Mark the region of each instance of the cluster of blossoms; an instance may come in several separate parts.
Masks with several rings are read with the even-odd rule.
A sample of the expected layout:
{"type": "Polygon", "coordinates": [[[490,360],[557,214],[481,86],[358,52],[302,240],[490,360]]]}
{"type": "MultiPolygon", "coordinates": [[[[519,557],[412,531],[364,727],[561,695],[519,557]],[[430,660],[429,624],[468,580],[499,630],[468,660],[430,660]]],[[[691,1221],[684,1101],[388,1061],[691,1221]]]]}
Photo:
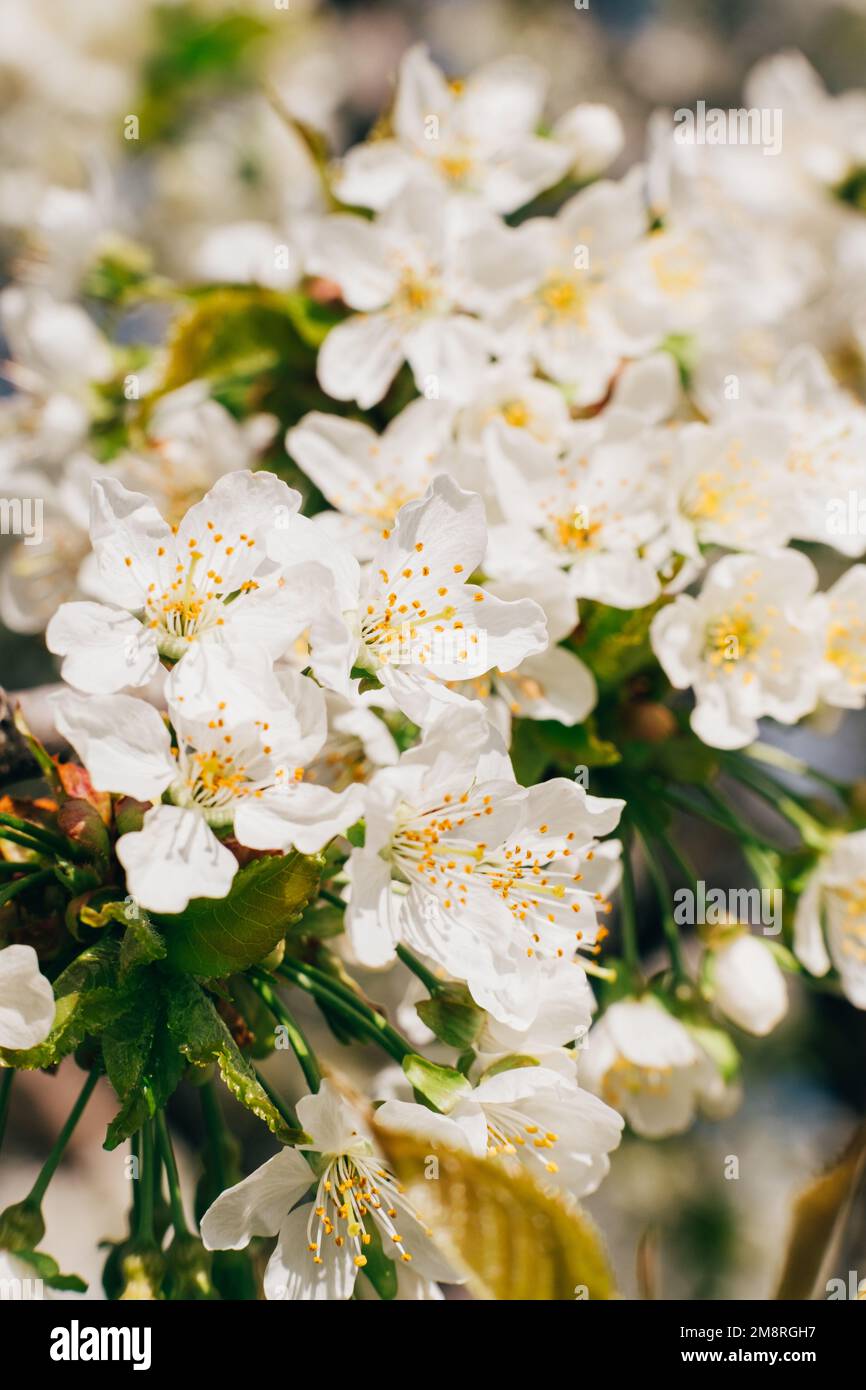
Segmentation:
{"type": "MultiPolygon", "coordinates": [[[[707,150],[654,133],[647,160],[619,180],[596,178],[620,151],[620,125],[607,108],[581,106],[546,124],[544,77],[529,60],[503,60],[451,84],[419,46],[403,56],[391,111],[374,136],[319,172],[328,187],[293,220],[288,270],[275,280],[266,253],[278,234],[259,222],[208,237],[199,275],[222,286],[214,313],[311,314],[328,315],[307,389],[319,408],[282,410],[244,363],[241,396],[209,390],[217,368],[201,361],[178,383],[182,333],[138,368],[81,306],[34,284],[11,285],[0,298],[15,390],[0,416],[2,487],[45,501],[46,529],[3,555],[0,613],[12,629],[45,633],[65,685],[51,697],[56,730],[77,760],[76,804],[99,810],[101,879],[74,885],[89,930],[125,925],[105,907],[124,899],[170,943],[207,903],[223,904],[239,942],[250,926],[239,890],[251,866],[308,859],[340,928],[318,937],[314,906],[277,952],[276,976],[387,1043],[403,1069],[370,1079],[375,1116],[320,1070],[261,968],[273,943],[237,968],[191,969],[244,1011],[247,986],[288,1030],[312,1091],[296,1107],[301,1138],[211,1201],[200,1228],[207,1250],[235,1250],[277,1235],[263,1285],[268,1299],[344,1299],[382,1288],[357,1278],[379,1248],[396,1268],[396,1297],[429,1298],[460,1278],[387,1161],[390,1131],[527,1172],[570,1202],[597,1189],[624,1128],[664,1136],[736,1105],[740,1083],[730,1027],[763,1036],[786,1014],[784,968],[806,980],[828,975],[856,1008],[866,1008],[866,838],[853,803],[822,823],[776,775],[769,753],[750,757],[762,721],[830,720],[866,706],[866,564],[866,408],[830,368],[837,350],[866,332],[839,283],[866,231],[852,197],[860,108],[827,98],[795,58],[776,59],[753,78],[763,106],[792,83],[820,113],[807,141],[787,132],[772,175],[798,191],[766,208],[761,149],[707,150]],[[760,887],[797,891],[783,945],[731,914],[701,927],[701,969],[686,968],[669,902],[681,864],[666,825],[673,807],[718,825],[745,848],[760,887]],[[804,839],[789,865],[710,786],[722,772],[775,805],[804,839]],[[639,964],[633,848],[643,849],[672,960],[647,981],[639,964]],[[408,1042],[366,1000],[350,971],[404,972],[394,1005],[408,1042]],[[415,1047],[457,1050],[457,1068],[429,1061],[438,1089],[423,1091],[415,1047]],[[620,958],[598,961],[620,883],[620,958]],[[121,430],[121,446],[98,454],[107,421],[121,430]]],[[[0,958],[0,1049],[8,1067],[57,1035],[54,994],[17,919],[0,958]]],[[[12,822],[0,907],[27,901],[54,833],[78,829],[62,804],[56,823],[12,822]]]]}

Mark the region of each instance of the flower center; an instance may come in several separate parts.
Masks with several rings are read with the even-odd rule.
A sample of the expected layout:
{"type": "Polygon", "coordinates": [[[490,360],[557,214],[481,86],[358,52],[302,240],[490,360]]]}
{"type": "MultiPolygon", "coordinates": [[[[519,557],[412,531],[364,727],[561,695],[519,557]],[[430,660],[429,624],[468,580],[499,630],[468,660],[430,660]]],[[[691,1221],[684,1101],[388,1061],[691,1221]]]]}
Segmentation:
{"type": "Polygon", "coordinates": [[[680,299],[701,289],[704,275],[704,262],[695,250],[683,244],[679,244],[662,251],[658,251],[650,258],[650,266],[658,287],[662,293],[671,298],[680,299]]]}
{"type": "Polygon", "coordinates": [[[256,747],[251,739],[242,737],[243,748],[236,750],[233,746],[235,734],[223,732],[226,723],[221,712],[226,704],[221,702],[213,718],[207,722],[215,741],[204,748],[196,748],[183,741],[171,750],[178,764],[178,774],[168,791],[173,804],[198,809],[212,827],[231,826],[236,802],[250,796],[259,797],[269,788],[287,788],[304,778],[304,768],[289,769],[273,763],[269,741],[270,727],[268,722],[254,721],[260,746],[256,747]]]}
{"type": "Polygon", "coordinates": [[[434,309],[439,303],[441,296],[436,280],[431,270],[424,274],[413,267],[403,264],[400,268],[400,279],[392,304],[392,310],[399,314],[418,315],[434,309]]]}
{"type": "Polygon", "coordinates": [[[331,1239],[339,1250],[346,1246],[352,1252],[354,1265],[360,1269],[368,1263],[364,1250],[374,1239],[367,1226],[374,1220],[383,1238],[395,1246],[403,1263],[410,1263],[413,1257],[399,1232],[397,1221],[403,1192],[391,1174],[376,1159],[344,1155],[327,1156],[307,1225],[307,1249],[315,1264],[323,1264],[322,1250],[324,1241],[331,1239]]]}
{"type": "Polygon", "coordinates": [[[557,546],[561,549],[580,552],[594,547],[602,530],[602,522],[596,521],[591,523],[587,521],[584,509],[578,507],[574,513],[555,516],[551,519],[553,536],[557,546]]]}
{"type": "Polygon", "coordinates": [[[712,667],[732,671],[738,662],[751,656],[761,648],[767,632],[757,629],[750,615],[736,610],[724,613],[713,619],[708,625],[705,632],[704,653],[712,667]]]}
{"type": "Polygon", "coordinates": [[[459,183],[465,182],[473,170],[474,164],[470,156],[463,154],[442,155],[438,161],[438,167],[443,176],[450,182],[459,183]]]}
{"type": "Polygon", "coordinates": [[[602,1086],[603,1098],[616,1109],[621,1109],[624,1098],[643,1094],[660,1097],[670,1094],[670,1082],[671,1068],[653,1068],[642,1066],[620,1054],[605,1074],[602,1086]]]}
{"type": "Polygon", "coordinates": [[[574,318],[582,327],[587,325],[587,295],[584,285],[575,278],[562,276],[555,276],[548,279],[538,292],[538,298],[549,317],[574,318]]]}
{"type": "Polygon", "coordinates": [[[521,400],[514,400],[504,404],[501,408],[501,413],[506,423],[515,428],[527,428],[531,417],[528,406],[521,400]]]}
{"type": "Polygon", "coordinates": [[[835,944],[837,952],[850,963],[853,958],[860,965],[866,963],[866,877],[861,876],[848,886],[831,888],[830,893],[841,910],[841,920],[837,920],[837,925],[841,928],[840,939],[835,944]]]}
{"type": "Polygon", "coordinates": [[[554,1174],[558,1171],[558,1165],[548,1154],[558,1141],[559,1137],[555,1132],[544,1132],[527,1116],[512,1106],[508,1108],[486,1105],[485,1110],[487,1125],[487,1156],[501,1157],[512,1157],[522,1154],[537,1160],[547,1173],[554,1174]]]}
{"type": "MultiPolygon", "coordinates": [[[[445,795],[442,805],[423,812],[405,803],[400,807],[388,857],[408,882],[414,882],[437,897],[445,911],[458,912],[469,905],[470,894],[481,912],[491,895],[505,904],[517,924],[529,931],[527,955],[566,955],[565,944],[573,937],[579,948],[590,947],[596,954],[607,929],[587,923],[588,931],[574,929],[574,919],[583,907],[578,898],[589,896],[580,886],[585,875],[575,869],[574,831],[551,838],[551,849],[534,851],[515,842],[491,846],[483,841],[470,843],[463,827],[494,815],[493,796],[471,787],[459,796],[445,795]]],[[[599,892],[590,896],[605,912],[611,909],[599,892]]],[[[583,858],[593,859],[592,845],[582,848],[583,858]]],[[[548,825],[538,827],[539,836],[551,833],[548,825]]]]}
{"type": "MultiPolygon", "coordinates": [[[[436,582],[428,565],[423,562],[424,542],[417,542],[415,548],[419,555],[416,565],[406,565],[394,575],[384,569],[378,571],[379,584],[371,594],[361,615],[359,627],[361,641],[374,671],[385,664],[402,665],[465,662],[478,653],[479,632],[468,628],[457,616],[457,608],[450,600],[451,585],[436,582]]],[[[452,567],[455,575],[463,574],[465,566],[457,564],[452,567]]]]}
{"type": "Polygon", "coordinates": [[[866,620],[855,612],[849,621],[835,620],[830,623],[825,652],[825,659],[839,670],[844,679],[853,686],[863,686],[866,682],[866,620]]]}
{"type": "MultiPolygon", "coordinates": [[[[211,567],[205,571],[206,559],[194,540],[190,540],[188,554],[177,558],[173,570],[173,576],[161,590],[155,580],[148,585],[142,621],[156,631],[158,649],[161,655],[176,661],[203,632],[225,624],[225,605],[260,587],[254,579],[248,578],[230,589],[221,572],[215,567],[216,559],[212,556],[211,567]]],[[[234,544],[225,546],[224,555],[229,559],[240,545],[252,548],[256,542],[243,534],[234,544]]],[[[156,558],[162,559],[165,548],[159,547],[156,558]]],[[[213,537],[213,541],[222,541],[222,535],[213,537]]],[[[133,559],[127,556],[126,563],[130,567],[133,559]]]]}

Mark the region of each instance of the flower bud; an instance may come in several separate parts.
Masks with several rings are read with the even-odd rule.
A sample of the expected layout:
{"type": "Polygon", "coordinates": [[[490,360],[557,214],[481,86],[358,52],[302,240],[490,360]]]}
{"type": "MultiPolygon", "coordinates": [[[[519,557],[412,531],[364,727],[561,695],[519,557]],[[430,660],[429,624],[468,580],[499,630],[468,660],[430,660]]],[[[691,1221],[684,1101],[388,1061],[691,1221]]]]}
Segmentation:
{"type": "Polygon", "coordinates": [[[757,1036],[765,1036],[781,1021],[788,1009],[787,987],[781,970],[767,944],[745,932],[723,942],[713,953],[712,964],[713,994],[715,1005],[734,1023],[745,1031],[757,1036]]]}
{"type": "Polygon", "coordinates": [[[120,1301],[153,1301],[162,1298],[161,1287],[166,1268],[166,1259],[155,1246],[141,1247],[132,1246],[122,1258],[120,1264],[120,1301]]]}
{"type": "Polygon", "coordinates": [[[28,1198],[7,1208],[0,1215],[0,1248],[11,1251],[34,1250],[45,1235],[45,1225],[39,1205],[28,1198]]]}
{"type": "Polygon", "coordinates": [[[553,129],[553,137],[568,148],[572,157],[572,173],[578,180],[587,180],[595,177],[610,165],[620,152],[624,143],[624,133],[621,120],[613,109],[603,104],[583,103],[574,107],[559,119],[553,129]]]}
{"type": "Polygon", "coordinates": [[[111,849],[106,827],[97,808],[84,799],[73,798],[66,801],[60,808],[57,815],[57,824],[62,834],[79,845],[94,857],[107,858],[111,849]]]}
{"type": "Polygon", "coordinates": [[[213,1256],[206,1250],[199,1239],[189,1234],[181,1234],[176,1236],[167,1252],[166,1293],[168,1298],[174,1300],[211,1300],[218,1297],[212,1278],[212,1268],[213,1256]]]}

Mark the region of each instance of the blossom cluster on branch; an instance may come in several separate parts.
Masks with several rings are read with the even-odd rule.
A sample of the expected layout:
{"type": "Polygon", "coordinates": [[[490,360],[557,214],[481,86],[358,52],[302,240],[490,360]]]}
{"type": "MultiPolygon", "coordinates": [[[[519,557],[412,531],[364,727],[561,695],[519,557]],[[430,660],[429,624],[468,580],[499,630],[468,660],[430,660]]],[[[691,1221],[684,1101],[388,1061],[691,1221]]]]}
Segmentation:
{"type": "MultiPolygon", "coordinates": [[[[796,55],[768,62],[751,79],[750,100],[786,115],[780,147],[683,143],[662,117],[653,122],[646,159],[620,178],[599,178],[623,143],[614,112],[585,104],[550,118],[543,73],[527,59],[503,59],[450,83],[419,45],[403,55],[391,106],[368,139],[332,160],[302,122],[283,110],[309,193],[281,228],[241,220],[210,234],[193,285],[157,271],[124,242],[77,266],[62,295],[30,272],[0,295],[14,394],[2,402],[2,486],[20,505],[38,500],[41,534],[24,535],[1,556],[0,611],[10,629],[44,633],[64,683],[50,701],[64,752],[53,757],[18,714],[18,731],[43,781],[38,795],[12,785],[0,804],[0,1097],[6,1103],[13,1069],[51,1067],[73,1051],[92,1084],[105,1071],[120,1103],[105,1144],[130,1143],[141,1173],[127,1241],[111,1252],[105,1290],[119,1297],[256,1297],[254,1250],[275,1236],[262,1284],[267,1299],[439,1298],[439,1284],[478,1278],[477,1259],[457,1236],[456,1179],[414,1174],[407,1152],[499,1167],[596,1245],[575,1203],[603,1181],[624,1127],[659,1137],[735,1108],[742,1087],[737,1032],[767,1035],[787,1012],[787,976],[866,1008],[866,812],[861,794],[763,741],[773,722],[831,731],[866,695],[866,412],[861,387],[866,324],[843,284],[864,245],[860,105],[828,96],[796,55]],[[164,1108],[184,1076],[201,1084],[210,1148],[197,1201],[200,1241],[186,1218],[164,1108]],[[259,1170],[241,1175],[210,1088],[212,1067],[281,1145],[259,1170]],[[694,856],[705,832],[723,836],[741,860],[748,888],[708,896],[694,856]],[[260,1065],[276,1050],[294,1052],[307,1094],[292,1108],[260,1065]],[[170,310],[163,340],[130,345],[129,309],[170,310]],[[343,1046],[376,1050],[363,1095],[343,1075],[343,1046]],[[321,1026],[307,1038],[291,1002],[302,991],[319,1006],[321,1026]]],[[[41,1200],[62,1145],[27,1198],[0,1216],[1,1258],[75,1288],[42,1251],[41,1200]]]]}

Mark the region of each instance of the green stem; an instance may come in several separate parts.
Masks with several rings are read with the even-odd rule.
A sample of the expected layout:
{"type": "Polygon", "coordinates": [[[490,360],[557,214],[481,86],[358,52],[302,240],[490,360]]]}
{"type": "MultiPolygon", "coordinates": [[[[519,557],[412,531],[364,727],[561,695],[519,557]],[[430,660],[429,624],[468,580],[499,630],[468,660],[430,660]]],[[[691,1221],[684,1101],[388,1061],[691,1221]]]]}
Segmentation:
{"type": "Polygon", "coordinates": [[[732,835],[742,844],[751,844],[763,849],[776,847],[766,843],[750,828],[736,818],[710,788],[706,787],[701,789],[705,797],[711,801],[714,809],[710,809],[683,795],[673,788],[666,786],[659,792],[663,799],[675,807],[712,825],[728,834],[732,835]]]}
{"type": "Polygon", "coordinates": [[[381,1047],[400,1063],[415,1050],[382,1016],[358,999],[350,999],[318,972],[286,957],[280,966],[278,973],[316,998],[318,1002],[340,1013],[381,1047]]]}
{"type": "Polygon", "coordinates": [[[652,837],[664,850],[676,868],[684,883],[691,886],[697,882],[698,876],[694,866],[690,864],[683,853],[667,833],[659,828],[652,826],[651,831],[652,837]]]}
{"type": "Polygon", "coordinates": [[[346,902],[337,895],[326,889],[320,887],[319,892],[319,896],[326,901],[344,912],[347,906],[346,902]]]}
{"type": "Polygon", "coordinates": [[[0,860],[0,878],[11,878],[18,874],[29,874],[40,872],[40,866],[29,862],[0,860]]]}
{"type": "Polygon", "coordinates": [[[220,1191],[224,1191],[231,1184],[223,1160],[223,1119],[214,1083],[211,1079],[199,1087],[203,1119],[214,1171],[220,1191]]]}
{"type": "Polygon", "coordinates": [[[27,889],[52,879],[54,875],[52,869],[42,869],[26,875],[22,878],[7,884],[0,889],[0,907],[12,900],[27,889]]]}
{"type": "Polygon", "coordinates": [[[84,857],[80,848],[69,841],[42,826],[22,818],[0,812],[0,825],[7,827],[21,834],[25,834],[32,840],[65,858],[78,859],[84,857]]]}
{"type": "Polygon", "coordinates": [[[825,849],[829,838],[828,830],[779,784],[756,768],[750,767],[748,760],[732,757],[727,761],[730,774],[761,798],[798,830],[804,843],[815,849],[825,849]]]}
{"type": "Polygon", "coordinates": [[[256,1066],[255,1073],[260,1084],[268,1097],[290,1129],[301,1129],[295,1110],[284,1100],[263,1074],[256,1066]]]}
{"type": "Polygon", "coordinates": [[[348,1007],[362,1010],[368,1007],[357,991],[352,988],[341,980],[318,967],[306,962],[301,962],[292,957],[284,957],[278,969],[288,973],[287,977],[295,984],[295,972],[301,972],[330,992],[344,1000],[348,1007]]]}
{"type": "Polygon", "coordinates": [[[623,836],[621,897],[622,909],[621,913],[623,944],[623,958],[628,969],[635,976],[640,976],[640,960],[636,908],[636,895],[631,857],[632,835],[627,829],[623,836]]]}
{"type": "Polygon", "coordinates": [[[16,844],[30,851],[44,856],[46,852],[46,847],[41,843],[15,831],[5,828],[0,828],[0,840],[7,842],[16,844]]]}
{"type": "Polygon", "coordinates": [[[132,1182],[132,1212],[130,1220],[130,1234],[134,1233],[137,1229],[138,1223],[138,1215],[140,1203],[139,1194],[141,1167],[141,1130],[131,1136],[130,1141],[131,1154],[134,1160],[133,1167],[133,1172],[138,1175],[132,1182]]]}
{"type": "Polygon", "coordinates": [[[818,782],[833,790],[837,795],[846,796],[851,786],[815,769],[797,757],[777,747],[758,742],[753,744],[740,755],[750,761],[759,762],[800,777],[818,782]]]}
{"type": "Polygon", "coordinates": [[[88,1076],[81,1091],[42,1168],[26,1200],[40,1207],[47,1188],[62,1158],[70,1139],[100,1076],[100,1070],[95,1066],[88,1076]]]}
{"type": "Polygon", "coordinates": [[[148,1121],[141,1127],[141,1155],[140,1178],[141,1183],[137,1221],[136,1238],[146,1244],[155,1243],[154,1220],[155,1178],[158,1167],[155,1156],[153,1126],[152,1121],[148,1121]]]}
{"type": "Polygon", "coordinates": [[[8,1119],[13,1081],[16,1073],[13,1068],[4,1068],[0,1076],[0,1149],[1,1149],[8,1119]]]}
{"type": "Polygon", "coordinates": [[[688,978],[683,960],[680,934],[670,906],[671,891],[669,882],[659,863],[653,839],[645,827],[638,825],[638,832],[649,874],[653,882],[661,913],[663,929],[668,947],[675,980],[680,983],[688,978]]]}
{"type": "Polygon", "coordinates": [[[404,965],[418,978],[428,991],[431,996],[435,996],[443,987],[443,982],[417,958],[411,950],[401,943],[396,949],[397,955],[404,965]]]}
{"type": "Polygon", "coordinates": [[[164,1111],[159,1109],[155,1118],[156,1134],[167,1179],[173,1228],[178,1235],[189,1235],[189,1231],[184,1212],[178,1170],[164,1111]]]}
{"type": "Polygon", "coordinates": [[[296,1056],[310,1090],[314,1093],[319,1091],[321,1083],[321,1073],[313,1051],[304,1033],[274,989],[269,978],[261,972],[251,972],[248,978],[251,985],[279,1023],[285,1028],[291,1046],[296,1056]]]}

